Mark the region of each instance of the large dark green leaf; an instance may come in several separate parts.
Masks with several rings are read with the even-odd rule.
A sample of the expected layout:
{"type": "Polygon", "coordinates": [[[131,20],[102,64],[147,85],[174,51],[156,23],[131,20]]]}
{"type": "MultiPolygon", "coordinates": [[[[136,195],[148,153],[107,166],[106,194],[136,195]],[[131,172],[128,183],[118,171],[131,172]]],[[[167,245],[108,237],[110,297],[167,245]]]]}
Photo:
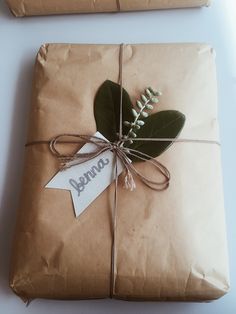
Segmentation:
{"type": "MultiPolygon", "coordinates": [[[[94,109],[95,118],[97,126],[97,130],[106,137],[109,141],[114,142],[117,138],[117,133],[119,133],[120,109],[120,85],[108,80],[102,84],[97,93],[95,98],[94,109]]],[[[129,96],[127,92],[123,88],[123,121],[133,121],[132,108],[132,104],[129,96]]],[[[123,134],[127,134],[129,130],[126,126],[123,125],[123,134]]]]}
{"type": "MultiPolygon", "coordinates": [[[[137,137],[142,138],[176,138],[181,131],[185,123],[185,116],[178,111],[170,110],[162,111],[154,114],[145,119],[145,125],[137,132],[137,137]]],[[[129,147],[149,155],[154,158],[158,156],[166,150],[173,142],[171,141],[163,142],[153,141],[149,142],[141,141],[134,141],[134,144],[127,146],[129,147]]],[[[132,161],[139,161],[141,160],[133,156],[132,161]]]]}

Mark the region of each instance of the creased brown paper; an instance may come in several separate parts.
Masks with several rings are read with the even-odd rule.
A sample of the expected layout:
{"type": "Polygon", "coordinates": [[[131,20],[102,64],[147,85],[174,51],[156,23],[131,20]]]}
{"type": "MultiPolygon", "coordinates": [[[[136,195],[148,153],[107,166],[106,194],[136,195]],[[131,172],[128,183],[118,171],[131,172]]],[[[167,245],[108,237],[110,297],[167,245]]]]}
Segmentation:
{"type": "Polygon", "coordinates": [[[12,12],[16,16],[44,15],[57,14],[85,13],[100,12],[109,12],[124,11],[147,10],[162,9],[175,8],[194,7],[207,6],[210,4],[210,0],[153,0],[149,1],[141,0],[95,0],[43,0],[39,1],[31,0],[7,0],[8,5],[12,12]]]}
{"type": "MultiPolygon", "coordinates": [[[[132,192],[123,189],[120,181],[118,192],[114,297],[131,300],[194,300],[199,301],[216,299],[225,294],[229,286],[227,251],[221,170],[220,147],[215,144],[193,143],[176,143],[158,158],[170,171],[172,179],[168,190],[161,192],[152,191],[136,179],[137,189],[132,192]]],[[[15,293],[26,300],[37,298],[69,299],[106,298],[110,296],[111,263],[111,212],[114,195],[114,184],[95,200],[78,219],[75,218],[70,191],[43,188],[58,170],[58,162],[51,154],[47,144],[38,144],[26,148],[26,157],[21,200],[18,215],[12,259],[10,284],[15,293]]],[[[41,46],[36,63],[28,141],[47,140],[62,133],[95,134],[96,126],[93,111],[94,96],[100,85],[107,79],[117,81],[119,72],[119,45],[85,45],[51,44],[41,46]]],[[[123,78],[125,87],[135,102],[145,87],[151,86],[160,90],[164,93],[156,110],[176,109],[186,114],[186,124],[180,138],[218,140],[216,73],[214,52],[207,44],[153,44],[149,45],[124,45],[123,78]]],[[[152,176],[148,163],[140,163],[136,166],[148,176],[152,176]]]]}

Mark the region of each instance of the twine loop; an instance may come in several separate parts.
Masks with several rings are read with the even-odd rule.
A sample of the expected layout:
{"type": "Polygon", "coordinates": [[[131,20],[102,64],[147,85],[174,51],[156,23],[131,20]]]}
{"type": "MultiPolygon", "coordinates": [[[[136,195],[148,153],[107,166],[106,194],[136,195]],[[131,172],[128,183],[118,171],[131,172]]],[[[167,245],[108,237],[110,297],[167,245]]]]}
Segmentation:
{"type": "Polygon", "coordinates": [[[146,186],[156,191],[162,191],[168,188],[170,180],[170,173],[164,165],[147,154],[143,153],[139,151],[125,146],[127,139],[125,138],[119,139],[115,142],[111,142],[96,136],[92,136],[75,134],[63,134],[55,137],[50,141],[49,146],[51,153],[59,160],[62,171],[77,165],[84,163],[97,157],[107,151],[113,152],[117,160],[119,159],[123,165],[125,170],[124,187],[132,191],[136,188],[134,177],[138,177],[146,186]],[[163,178],[159,181],[150,179],[139,171],[131,161],[129,157],[134,157],[139,160],[148,162],[163,178]],[[77,143],[82,144],[90,143],[94,145],[94,150],[88,153],[82,153],[78,152],[74,154],[68,153],[69,154],[61,153],[57,147],[61,143],[68,145],[77,143]]]}

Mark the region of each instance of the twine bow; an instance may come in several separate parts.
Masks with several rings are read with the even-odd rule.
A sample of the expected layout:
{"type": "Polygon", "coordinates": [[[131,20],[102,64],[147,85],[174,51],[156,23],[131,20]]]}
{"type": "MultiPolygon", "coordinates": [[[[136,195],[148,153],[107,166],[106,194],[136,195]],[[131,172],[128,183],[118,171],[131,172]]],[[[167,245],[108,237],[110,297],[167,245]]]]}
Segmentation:
{"type": "Polygon", "coordinates": [[[127,139],[123,138],[113,143],[95,136],[82,135],[76,134],[63,134],[55,137],[51,140],[49,145],[51,153],[59,160],[63,171],[64,170],[69,168],[86,162],[108,151],[113,152],[116,160],[120,160],[122,163],[126,172],[124,182],[124,186],[128,189],[132,191],[136,188],[134,177],[138,177],[142,182],[144,184],[150,188],[157,191],[162,191],[168,188],[170,179],[170,174],[167,168],[162,164],[158,161],[154,159],[149,155],[141,152],[137,150],[126,147],[124,145],[127,139]],[[60,153],[57,147],[57,143],[80,143],[84,144],[86,143],[90,143],[94,144],[96,149],[89,153],[64,154],[60,153]],[[146,176],[139,171],[130,160],[128,156],[132,156],[144,161],[148,162],[158,173],[162,175],[163,180],[159,181],[155,181],[151,180],[146,176]]]}

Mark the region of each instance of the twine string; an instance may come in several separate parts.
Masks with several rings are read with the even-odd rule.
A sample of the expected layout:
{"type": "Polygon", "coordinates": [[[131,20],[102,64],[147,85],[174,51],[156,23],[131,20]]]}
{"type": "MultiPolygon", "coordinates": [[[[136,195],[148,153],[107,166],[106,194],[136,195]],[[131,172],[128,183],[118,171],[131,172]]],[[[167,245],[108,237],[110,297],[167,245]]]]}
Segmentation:
{"type": "Polygon", "coordinates": [[[121,7],[120,0],[116,0],[117,10],[119,13],[121,11],[121,7]]]}

